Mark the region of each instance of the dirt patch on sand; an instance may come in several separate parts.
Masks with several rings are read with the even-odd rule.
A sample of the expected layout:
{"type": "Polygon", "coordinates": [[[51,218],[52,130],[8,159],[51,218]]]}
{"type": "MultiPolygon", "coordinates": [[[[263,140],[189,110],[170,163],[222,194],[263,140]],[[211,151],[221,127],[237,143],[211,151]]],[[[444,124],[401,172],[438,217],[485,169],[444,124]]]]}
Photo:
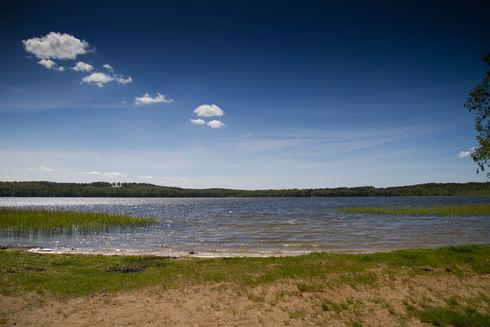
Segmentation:
{"type": "MultiPolygon", "coordinates": [[[[443,276],[409,276],[385,278],[379,279],[371,285],[354,286],[344,285],[333,287],[325,281],[313,280],[302,281],[292,280],[246,288],[233,284],[194,285],[184,286],[174,289],[167,289],[160,287],[142,289],[116,294],[99,294],[84,298],[71,299],[67,301],[51,300],[41,302],[34,296],[26,298],[0,297],[0,303],[3,313],[3,323],[8,326],[209,326],[350,326],[356,323],[360,323],[365,326],[392,326],[401,325],[420,326],[425,325],[407,313],[407,305],[417,306],[424,305],[445,305],[448,298],[457,298],[460,303],[471,301],[482,294],[490,294],[490,276],[477,274],[460,278],[451,275],[443,276]],[[308,285],[315,285],[314,291],[308,289],[308,285]]],[[[490,304],[484,301],[478,305],[480,310],[488,312],[490,304]]]]}

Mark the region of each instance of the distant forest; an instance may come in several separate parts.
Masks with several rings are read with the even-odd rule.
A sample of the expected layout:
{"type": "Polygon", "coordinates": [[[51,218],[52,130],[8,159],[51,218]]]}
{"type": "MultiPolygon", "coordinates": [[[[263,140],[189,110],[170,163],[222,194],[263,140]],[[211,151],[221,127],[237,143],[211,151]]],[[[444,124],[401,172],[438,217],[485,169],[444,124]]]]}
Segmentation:
{"type": "Polygon", "coordinates": [[[0,182],[0,197],[349,197],[358,196],[362,197],[369,196],[447,196],[451,195],[470,196],[490,196],[490,182],[480,183],[432,183],[404,186],[377,188],[370,186],[308,189],[280,189],[258,190],[243,190],[216,188],[202,189],[188,189],[176,187],[159,186],[145,183],[122,183],[115,187],[110,183],[105,182],[83,183],[60,183],[40,181],[32,181],[28,182],[0,182]]]}

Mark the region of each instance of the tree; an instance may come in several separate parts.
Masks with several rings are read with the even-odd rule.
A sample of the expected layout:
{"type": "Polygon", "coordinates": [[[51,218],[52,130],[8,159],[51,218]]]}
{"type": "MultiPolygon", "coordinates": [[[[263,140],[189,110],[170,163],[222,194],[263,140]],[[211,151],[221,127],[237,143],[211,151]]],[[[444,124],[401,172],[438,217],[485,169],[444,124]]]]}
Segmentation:
{"type": "MultiPolygon", "coordinates": [[[[475,149],[471,156],[478,166],[477,172],[483,171],[488,168],[490,168],[490,52],[484,56],[483,61],[488,65],[486,75],[483,79],[480,84],[475,87],[471,92],[468,99],[465,104],[465,108],[476,114],[475,121],[475,129],[477,133],[476,137],[479,144],[475,149]]],[[[490,179],[490,172],[486,174],[490,179]]]]}

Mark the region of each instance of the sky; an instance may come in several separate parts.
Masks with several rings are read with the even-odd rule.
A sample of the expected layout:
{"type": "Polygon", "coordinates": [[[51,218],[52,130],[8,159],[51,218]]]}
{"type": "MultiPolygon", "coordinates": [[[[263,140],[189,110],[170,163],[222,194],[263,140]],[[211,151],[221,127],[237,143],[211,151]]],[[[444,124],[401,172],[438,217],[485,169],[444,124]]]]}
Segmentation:
{"type": "Polygon", "coordinates": [[[463,106],[470,91],[483,77],[486,67],[481,59],[490,49],[490,3],[485,1],[191,1],[2,1],[0,5],[0,181],[40,180],[67,182],[117,181],[199,188],[216,187],[251,189],[410,185],[419,183],[487,181],[486,174],[476,174],[476,166],[469,156],[476,143],[473,116],[463,106]]]}

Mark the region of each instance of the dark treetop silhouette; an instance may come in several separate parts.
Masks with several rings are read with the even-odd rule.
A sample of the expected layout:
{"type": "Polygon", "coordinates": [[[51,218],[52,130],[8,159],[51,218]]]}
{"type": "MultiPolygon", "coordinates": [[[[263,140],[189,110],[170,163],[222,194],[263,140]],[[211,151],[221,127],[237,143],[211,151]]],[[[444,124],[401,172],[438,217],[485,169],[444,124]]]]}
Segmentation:
{"type": "Polygon", "coordinates": [[[161,186],[143,183],[120,183],[116,188],[113,183],[100,182],[80,184],[76,183],[58,183],[42,181],[33,181],[29,182],[0,182],[0,197],[11,197],[15,196],[22,197],[86,197],[311,197],[315,196],[324,197],[353,196],[439,196],[462,195],[483,196],[490,195],[490,182],[484,183],[435,183],[379,188],[371,186],[309,189],[280,189],[258,190],[243,190],[218,188],[198,189],[189,189],[174,187],[161,186]]]}

